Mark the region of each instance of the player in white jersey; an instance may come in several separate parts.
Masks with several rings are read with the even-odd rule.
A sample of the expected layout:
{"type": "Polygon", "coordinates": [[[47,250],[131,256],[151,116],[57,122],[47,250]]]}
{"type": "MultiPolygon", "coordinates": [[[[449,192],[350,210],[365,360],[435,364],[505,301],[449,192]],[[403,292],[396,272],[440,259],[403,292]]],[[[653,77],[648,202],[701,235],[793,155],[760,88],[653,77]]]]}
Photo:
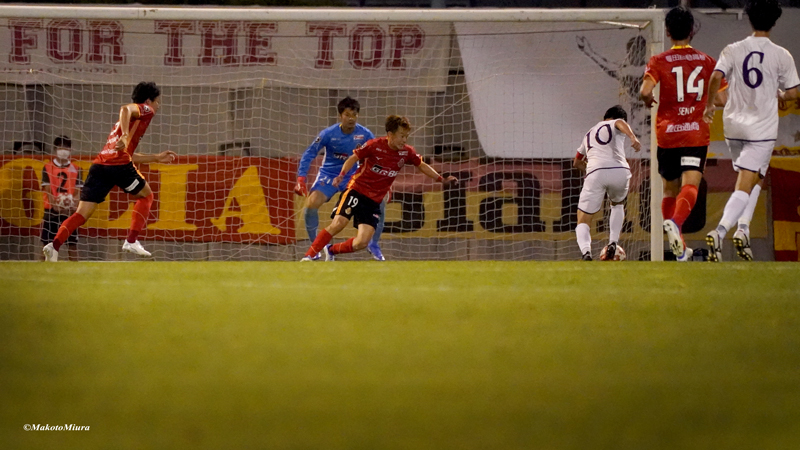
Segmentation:
{"type": "Polygon", "coordinates": [[[610,233],[606,259],[611,260],[616,252],[616,248],[624,221],[624,202],[627,196],[631,175],[625,152],[624,141],[626,136],[630,138],[632,147],[638,152],[641,148],[641,144],[626,121],[627,115],[622,106],[616,105],[606,111],[603,120],[589,130],[578,149],[573,162],[574,166],[586,172],[585,178],[578,205],[576,234],[583,260],[592,260],[590,226],[593,215],[601,210],[606,193],[612,203],[609,221],[610,233]]]}
{"type": "MultiPolygon", "coordinates": [[[[721,261],[721,243],[728,231],[735,226],[747,205],[754,187],[766,175],[778,131],[778,100],[787,101],[797,98],[797,88],[800,83],[793,58],[787,50],[773,43],[769,38],[770,32],[783,11],[776,0],[750,0],[745,9],[754,31],[752,35],[741,41],[729,45],[723,49],[709,83],[709,91],[704,120],[711,124],[714,111],[714,101],[723,76],[729,85],[727,102],[723,112],[723,122],[726,141],[730,150],[734,167],[738,174],[735,190],[726,204],[722,218],[715,230],[708,233],[706,241],[710,249],[709,259],[716,262],[721,261]]],[[[738,233],[734,237],[734,244],[741,258],[746,244],[738,233]]]]}

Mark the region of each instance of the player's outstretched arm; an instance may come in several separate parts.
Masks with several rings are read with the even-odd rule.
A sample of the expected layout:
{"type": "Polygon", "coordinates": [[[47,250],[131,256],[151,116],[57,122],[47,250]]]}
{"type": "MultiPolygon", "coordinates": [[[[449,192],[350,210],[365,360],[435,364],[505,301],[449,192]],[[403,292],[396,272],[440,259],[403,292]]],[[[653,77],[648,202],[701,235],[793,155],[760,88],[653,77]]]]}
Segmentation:
{"type": "Polygon", "coordinates": [[[349,172],[359,159],[357,155],[353,154],[345,161],[343,165],[339,175],[335,178],[332,183],[334,186],[338,186],[343,180],[347,173],[349,172]]]}
{"type": "Polygon", "coordinates": [[[708,124],[712,123],[715,109],[715,103],[723,76],[722,72],[715,70],[712,74],[709,81],[707,101],[703,119],[708,124]]]}
{"type": "Polygon", "coordinates": [[[615,127],[624,134],[629,137],[631,141],[631,145],[634,149],[637,152],[641,150],[641,143],[635,135],[629,125],[623,119],[618,119],[615,124],[615,127]]]}
{"type": "Polygon", "coordinates": [[[458,179],[453,176],[449,176],[446,178],[442,177],[436,170],[426,163],[422,162],[418,167],[418,170],[430,178],[442,183],[446,187],[458,184],[458,179]]]}
{"type": "Polygon", "coordinates": [[[138,164],[147,163],[171,163],[177,157],[176,153],[170,150],[165,151],[157,154],[139,154],[135,153],[132,158],[134,163],[138,164]]]}

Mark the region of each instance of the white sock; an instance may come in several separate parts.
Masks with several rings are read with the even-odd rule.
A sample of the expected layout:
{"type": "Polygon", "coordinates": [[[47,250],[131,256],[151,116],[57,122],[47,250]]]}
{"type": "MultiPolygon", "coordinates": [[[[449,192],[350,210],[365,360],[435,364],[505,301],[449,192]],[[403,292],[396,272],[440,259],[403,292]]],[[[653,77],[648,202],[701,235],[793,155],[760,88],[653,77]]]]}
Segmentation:
{"type": "Polygon", "coordinates": [[[749,225],[752,219],[759,197],[761,189],[760,185],[756,184],[751,191],[747,205],[742,214],[738,220],[738,228],[747,233],[749,230],[749,225]]]}
{"type": "Polygon", "coordinates": [[[624,222],[625,213],[623,204],[611,206],[609,221],[609,229],[610,227],[609,238],[610,242],[617,243],[619,240],[621,232],[624,222]]]}
{"type": "Polygon", "coordinates": [[[732,229],[744,210],[747,206],[749,199],[749,194],[740,190],[736,190],[731,196],[725,206],[722,218],[719,223],[717,230],[720,236],[720,240],[724,238],[727,231],[732,229]]]}
{"type": "Polygon", "coordinates": [[[591,237],[590,228],[588,224],[582,223],[577,225],[575,232],[576,232],[577,240],[582,255],[587,253],[591,251],[591,237]]]}

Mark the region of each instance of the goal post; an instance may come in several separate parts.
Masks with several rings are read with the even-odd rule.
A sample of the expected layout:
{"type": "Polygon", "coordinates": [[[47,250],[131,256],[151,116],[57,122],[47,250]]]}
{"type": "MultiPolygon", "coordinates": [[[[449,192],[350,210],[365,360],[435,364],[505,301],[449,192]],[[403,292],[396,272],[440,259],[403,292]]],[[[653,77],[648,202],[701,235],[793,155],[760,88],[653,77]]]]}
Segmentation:
{"type": "MultiPolygon", "coordinates": [[[[409,143],[438,171],[458,177],[463,183],[446,191],[409,167],[397,176],[381,244],[388,259],[511,260],[570,260],[580,257],[573,231],[582,177],[570,164],[583,135],[613,104],[622,104],[645,147],[639,155],[628,149],[633,175],[621,242],[631,259],[662,260],[663,252],[660,209],[661,189],[655,163],[654,111],[647,111],[636,96],[647,58],[665,48],[662,9],[473,9],[231,8],[1,5],[0,20],[0,101],[4,103],[0,138],[0,259],[37,259],[41,246],[41,231],[48,208],[42,174],[46,163],[54,158],[53,139],[67,134],[72,140],[72,163],[85,174],[138,81],[155,81],[162,89],[163,104],[138,148],[145,154],[171,149],[180,155],[175,164],[148,164],[139,168],[155,191],[155,201],[141,240],[157,260],[297,260],[309,246],[302,199],[292,192],[301,155],[321,130],[337,122],[336,103],[347,95],[361,102],[359,121],[377,136],[384,136],[383,121],[391,113],[409,117],[413,128],[409,143]]],[[[130,198],[115,190],[79,232],[77,250],[80,259],[117,260],[131,257],[118,251],[133,213],[130,198]]],[[[598,212],[592,230],[595,255],[608,239],[607,218],[598,212]]],[[[319,210],[320,229],[327,224],[335,197],[319,210]]],[[[309,188],[314,180],[321,155],[308,172],[309,188]]]]}

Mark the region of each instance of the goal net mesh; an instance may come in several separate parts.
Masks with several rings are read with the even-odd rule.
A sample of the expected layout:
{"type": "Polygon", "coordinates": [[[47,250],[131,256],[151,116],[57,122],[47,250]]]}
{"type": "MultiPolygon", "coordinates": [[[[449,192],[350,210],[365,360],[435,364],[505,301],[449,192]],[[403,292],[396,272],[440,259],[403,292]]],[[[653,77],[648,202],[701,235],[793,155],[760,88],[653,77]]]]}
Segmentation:
{"type": "MultiPolygon", "coordinates": [[[[326,20],[292,21],[248,16],[221,20],[213,14],[186,19],[0,17],[0,141],[0,259],[33,260],[40,258],[44,220],[49,207],[42,178],[45,164],[54,159],[54,139],[65,134],[72,142],[71,160],[85,178],[94,156],[100,151],[137,81],[155,81],[162,89],[162,105],[137,149],[147,155],[169,149],[180,155],[173,164],[142,164],[138,167],[156,195],[141,241],[157,260],[300,260],[310,244],[304,221],[304,198],[293,194],[300,156],[323,129],[337,122],[336,104],[347,95],[361,102],[359,123],[383,137],[386,115],[408,116],[413,127],[409,142],[440,174],[457,176],[461,184],[446,190],[409,166],[396,177],[380,243],[388,260],[571,260],[581,258],[574,234],[582,175],[572,167],[572,158],[585,133],[616,103],[624,107],[644,149],[637,155],[627,146],[632,175],[621,242],[630,260],[650,259],[650,113],[636,98],[649,52],[650,27],[598,21],[531,22],[326,20]]],[[[120,249],[133,214],[133,199],[116,187],[78,233],[78,260],[134,260],[120,249]]],[[[608,203],[592,223],[593,253],[597,255],[608,240],[608,203]]],[[[319,209],[320,229],[328,224],[336,195],[319,209]]],[[[323,156],[319,155],[308,174],[310,188],[323,156]]],[[[355,229],[348,227],[335,241],[355,236],[355,229]]],[[[366,251],[341,258],[355,260],[370,258],[366,251]]]]}

